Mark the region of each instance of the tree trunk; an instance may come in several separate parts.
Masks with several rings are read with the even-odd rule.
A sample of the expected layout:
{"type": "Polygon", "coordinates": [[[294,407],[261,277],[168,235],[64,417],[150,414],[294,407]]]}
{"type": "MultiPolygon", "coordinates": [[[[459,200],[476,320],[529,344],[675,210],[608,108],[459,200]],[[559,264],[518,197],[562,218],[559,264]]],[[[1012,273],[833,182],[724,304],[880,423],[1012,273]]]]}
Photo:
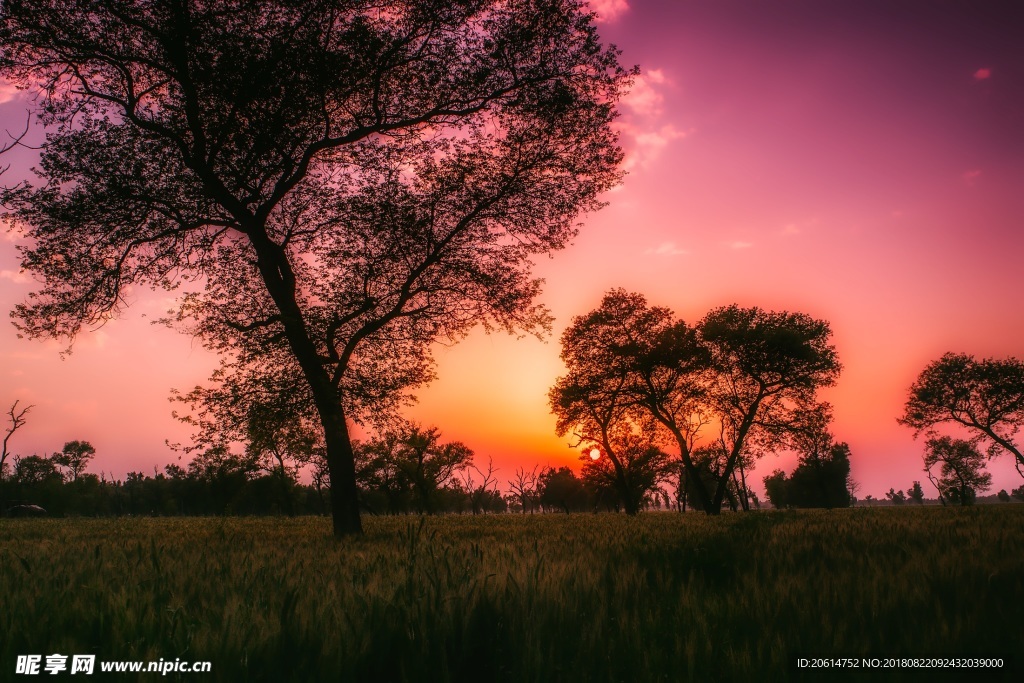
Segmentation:
{"type": "Polygon", "coordinates": [[[637,501],[635,501],[627,479],[624,467],[612,448],[606,431],[602,435],[602,445],[604,448],[606,456],[613,465],[615,476],[615,483],[618,490],[620,500],[624,508],[627,515],[634,516],[639,512],[637,501]]]}
{"type": "MultiPolygon", "coordinates": [[[[700,476],[689,455],[689,447],[682,433],[673,425],[666,421],[662,421],[670,430],[675,438],[680,452],[680,459],[684,467],[685,476],[688,483],[692,482],[697,499],[694,505],[700,507],[709,515],[719,514],[720,505],[716,508],[704,485],[703,481],[700,476]]],[[[684,487],[684,496],[686,492],[684,487]]]]}
{"type": "Polygon", "coordinates": [[[295,278],[285,250],[269,239],[262,224],[249,226],[247,233],[258,256],[257,264],[264,282],[279,311],[286,338],[309,386],[324,432],[328,470],[331,481],[331,497],[334,537],[339,538],[362,534],[355,476],[354,455],[340,396],[324,368],[317,348],[304,321],[296,296],[295,278]]]}
{"type": "Polygon", "coordinates": [[[330,491],[334,536],[339,539],[353,535],[361,535],[363,531],[361,523],[358,501],[358,491],[355,478],[354,455],[344,416],[339,406],[330,419],[324,419],[325,437],[328,468],[331,480],[330,491]]]}

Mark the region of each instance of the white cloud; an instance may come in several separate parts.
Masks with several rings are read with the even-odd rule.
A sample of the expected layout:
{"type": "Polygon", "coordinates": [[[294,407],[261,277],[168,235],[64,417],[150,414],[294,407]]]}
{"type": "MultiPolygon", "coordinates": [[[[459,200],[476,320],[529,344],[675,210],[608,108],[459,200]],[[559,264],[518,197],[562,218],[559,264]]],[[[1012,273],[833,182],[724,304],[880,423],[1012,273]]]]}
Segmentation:
{"type": "Polygon", "coordinates": [[[627,0],[589,0],[589,5],[598,15],[597,21],[600,23],[605,23],[614,21],[627,11],[629,10],[629,4],[627,0]]]}
{"type": "Polygon", "coordinates": [[[645,254],[668,256],[685,255],[690,253],[690,251],[676,246],[674,242],[665,242],[655,248],[650,248],[644,251],[645,254]]]}

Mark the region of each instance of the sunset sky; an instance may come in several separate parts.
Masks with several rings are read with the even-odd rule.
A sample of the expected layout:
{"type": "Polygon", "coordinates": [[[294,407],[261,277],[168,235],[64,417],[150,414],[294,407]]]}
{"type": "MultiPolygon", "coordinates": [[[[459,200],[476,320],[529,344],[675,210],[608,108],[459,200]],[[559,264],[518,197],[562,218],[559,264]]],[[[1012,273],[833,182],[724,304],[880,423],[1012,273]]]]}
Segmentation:
{"type": "MultiPolygon", "coordinates": [[[[948,350],[993,357],[1024,356],[1024,27],[1014,3],[958,2],[595,0],[602,38],[621,47],[623,63],[642,68],[618,121],[629,174],[601,212],[586,217],[573,247],[538,263],[537,274],[547,279],[543,299],[556,318],[554,335],[545,342],[476,332],[459,346],[437,348],[439,380],[424,390],[408,415],[470,445],[483,463],[492,455],[503,483],[519,465],[573,465],[579,455],[555,434],[545,395],[560,372],[558,335],[573,317],[593,309],[612,286],[637,291],[692,323],[716,306],[731,304],[803,312],[830,320],[843,369],[839,384],[824,395],[834,405],[836,438],[849,443],[860,497],[908,487],[915,478],[935,497],[921,470],[922,443],[897,422],[910,383],[926,364],[948,350]]],[[[171,304],[165,293],[140,292],[126,316],[78,339],[70,356],[60,359],[65,343],[22,341],[8,323],[0,324],[0,406],[34,403],[27,425],[11,442],[16,454],[50,453],[74,438],[91,441],[99,454],[90,469],[119,479],[132,469],[151,473],[177,457],[163,443],[188,437],[171,416],[170,388],[188,389],[205,379],[216,360],[191,339],[149,323],[171,304]]],[[[0,234],[0,310],[9,311],[34,287],[31,278],[19,272],[14,236],[0,234]]],[[[27,97],[0,83],[0,123],[12,133],[24,128],[27,97]]],[[[990,464],[995,491],[1024,484],[1007,456],[990,464]]],[[[767,456],[751,478],[761,493],[761,478],[776,468],[792,469],[793,456],[767,456]]],[[[34,153],[19,149],[3,160],[12,167],[4,182],[23,177],[34,153]]]]}

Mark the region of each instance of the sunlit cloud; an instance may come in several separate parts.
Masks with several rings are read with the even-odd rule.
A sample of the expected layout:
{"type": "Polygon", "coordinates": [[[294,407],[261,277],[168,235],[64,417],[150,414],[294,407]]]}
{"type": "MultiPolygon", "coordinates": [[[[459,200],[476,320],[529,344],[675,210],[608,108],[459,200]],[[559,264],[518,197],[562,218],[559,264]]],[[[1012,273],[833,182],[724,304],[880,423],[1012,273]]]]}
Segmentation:
{"type": "Polygon", "coordinates": [[[732,249],[746,249],[750,248],[755,245],[751,242],[737,240],[726,243],[726,247],[727,246],[732,249]]]}
{"type": "Polygon", "coordinates": [[[992,70],[989,68],[979,68],[974,74],[974,80],[986,80],[990,78],[992,74],[992,70]]]}
{"type": "Polygon", "coordinates": [[[615,21],[629,9],[629,4],[627,0],[589,0],[589,5],[598,14],[597,23],[606,23],[615,21]]]}
{"type": "Polygon", "coordinates": [[[653,255],[668,256],[685,255],[690,253],[689,250],[678,247],[674,242],[665,242],[655,248],[649,248],[643,253],[653,255]]]}
{"type": "Polygon", "coordinates": [[[671,124],[667,124],[655,129],[645,129],[630,124],[620,123],[617,127],[622,136],[626,153],[626,159],[624,163],[626,170],[649,165],[658,158],[665,147],[675,140],[685,138],[691,131],[680,130],[671,124]]]}
{"type": "Polygon", "coordinates": [[[9,82],[4,79],[0,78],[0,104],[8,102],[15,98],[20,91],[17,89],[15,85],[9,82]]]}
{"type": "Polygon", "coordinates": [[[799,234],[801,232],[799,227],[796,224],[792,223],[783,227],[781,234],[783,235],[790,236],[799,234]]]}
{"type": "Polygon", "coordinates": [[[972,169],[963,173],[961,177],[965,183],[969,186],[973,186],[982,173],[981,169],[972,169]]]}
{"type": "Polygon", "coordinates": [[[620,135],[626,158],[624,165],[626,170],[646,166],[659,157],[663,149],[671,142],[685,137],[694,131],[684,130],[673,123],[666,123],[664,119],[664,97],[661,89],[671,84],[663,69],[650,69],[636,76],[630,90],[621,100],[623,117],[614,125],[620,135]]]}
{"type": "Polygon", "coordinates": [[[22,271],[15,271],[4,269],[6,270],[0,270],[0,279],[9,280],[14,283],[20,284],[29,282],[29,280],[26,274],[22,271]]]}
{"type": "Polygon", "coordinates": [[[666,83],[666,79],[663,71],[659,69],[651,69],[636,76],[628,93],[622,98],[621,104],[640,116],[656,116],[662,114],[664,97],[657,87],[666,83]]]}

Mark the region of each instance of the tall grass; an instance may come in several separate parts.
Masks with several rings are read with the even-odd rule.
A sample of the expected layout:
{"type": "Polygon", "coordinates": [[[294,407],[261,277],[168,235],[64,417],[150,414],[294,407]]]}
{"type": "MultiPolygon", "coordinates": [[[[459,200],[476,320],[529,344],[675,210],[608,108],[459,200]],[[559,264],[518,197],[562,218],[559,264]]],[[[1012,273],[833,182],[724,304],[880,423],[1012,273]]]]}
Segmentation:
{"type": "MultiPolygon", "coordinates": [[[[792,676],[797,654],[875,656],[961,655],[1019,657],[1024,638],[1024,505],[971,509],[885,509],[702,516],[652,512],[632,519],[615,515],[369,518],[365,538],[334,542],[326,519],[237,519],[1,520],[0,525],[0,681],[13,678],[16,654],[96,654],[99,660],[210,660],[213,674],[178,675],[181,679],[237,681],[694,681],[781,680],[792,676]]],[[[875,672],[869,680],[904,680],[907,672],[875,672]]]]}

